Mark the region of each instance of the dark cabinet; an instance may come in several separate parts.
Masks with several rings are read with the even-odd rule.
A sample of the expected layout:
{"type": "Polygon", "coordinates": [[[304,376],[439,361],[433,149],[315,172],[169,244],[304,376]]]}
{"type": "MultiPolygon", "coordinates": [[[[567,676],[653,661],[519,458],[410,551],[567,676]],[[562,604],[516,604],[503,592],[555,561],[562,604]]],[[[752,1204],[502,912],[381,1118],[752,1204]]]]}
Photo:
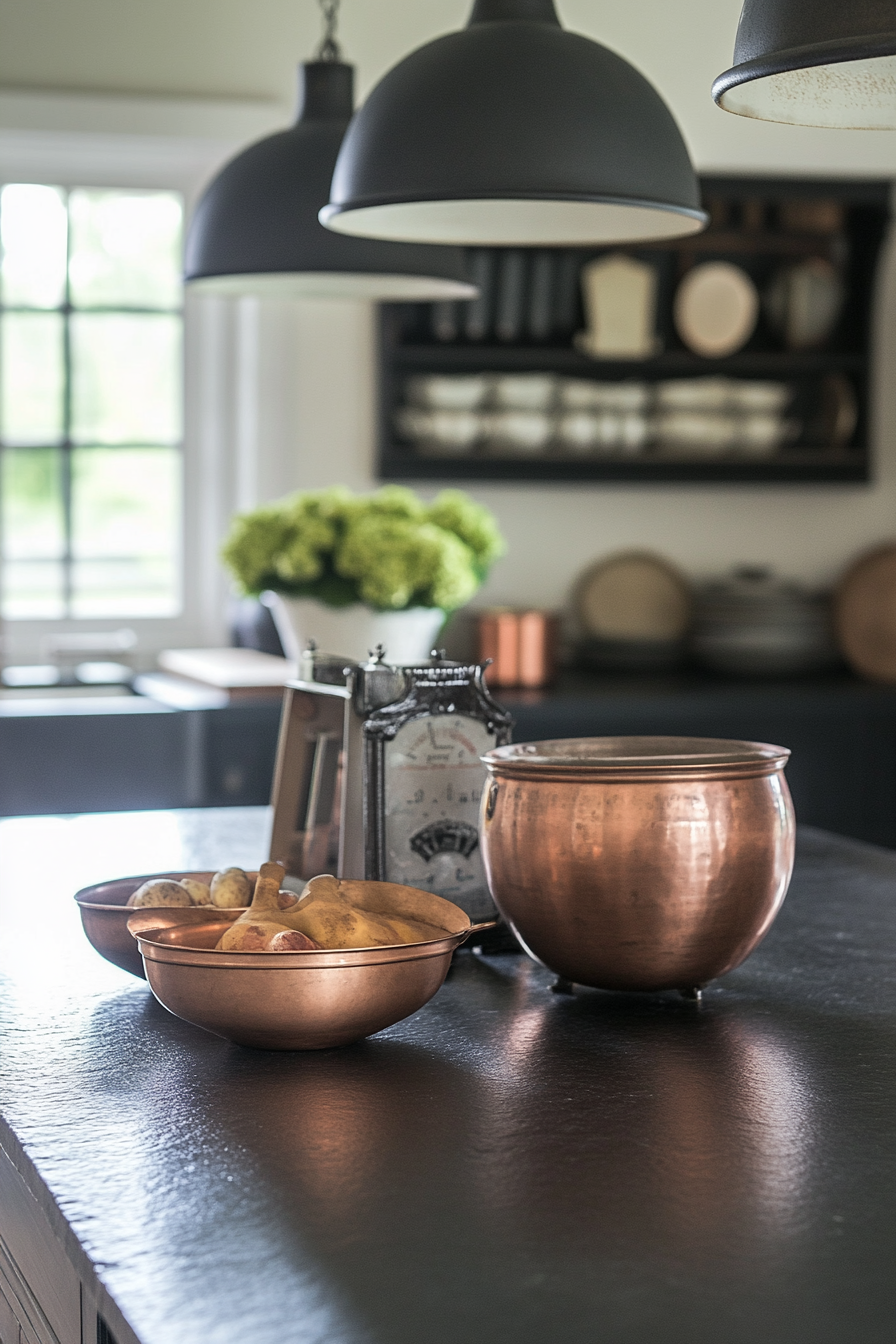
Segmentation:
{"type": "MultiPolygon", "coordinates": [[[[896,849],[896,688],[874,686],[846,675],[771,683],[730,681],[703,675],[619,678],[566,674],[554,689],[543,692],[500,692],[500,698],[515,718],[514,741],[578,736],[643,734],[727,737],[775,742],[792,749],[787,773],[799,821],[896,849]]],[[[0,816],[177,807],[263,805],[269,801],[280,714],[279,703],[190,711],[166,711],[136,697],[127,712],[0,714],[0,816]]]]}
{"type": "Polygon", "coordinates": [[[584,735],[673,735],[732,738],[770,742],[788,747],[792,754],[786,773],[799,821],[874,843],[896,848],[896,690],[869,685],[847,676],[769,684],[728,682],[710,677],[686,676],[678,678],[603,679],[592,677],[571,677],[550,694],[505,694],[504,701],[515,717],[514,741],[584,735]]]}

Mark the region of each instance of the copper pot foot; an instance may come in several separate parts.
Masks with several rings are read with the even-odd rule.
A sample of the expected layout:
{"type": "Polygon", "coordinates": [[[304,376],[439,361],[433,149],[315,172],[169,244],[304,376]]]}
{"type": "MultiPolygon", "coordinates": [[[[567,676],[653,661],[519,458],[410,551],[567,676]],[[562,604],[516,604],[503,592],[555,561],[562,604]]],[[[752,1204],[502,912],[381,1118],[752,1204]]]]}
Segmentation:
{"type": "Polygon", "coordinates": [[[551,992],[558,994],[574,995],[575,991],[573,982],[563,977],[558,977],[551,987],[551,992]]]}
{"type": "Polygon", "coordinates": [[[703,986],[693,986],[691,987],[679,987],[678,991],[681,997],[687,1000],[700,1003],[703,996],[703,986]]]}

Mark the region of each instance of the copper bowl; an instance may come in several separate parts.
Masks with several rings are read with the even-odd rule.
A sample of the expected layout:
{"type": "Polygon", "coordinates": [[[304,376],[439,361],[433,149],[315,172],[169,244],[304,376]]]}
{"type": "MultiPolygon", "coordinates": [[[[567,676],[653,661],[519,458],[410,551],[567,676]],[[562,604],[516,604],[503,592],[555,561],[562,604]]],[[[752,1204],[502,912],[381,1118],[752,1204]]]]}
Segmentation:
{"type": "Polygon", "coordinates": [[[215,952],[220,936],[239,914],[233,910],[199,922],[200,908],[132,911],[129,923],[144,960],[147,979],[158,1001],[176,1016],[241,1045],[274,1050],[309,1050],[345,1045],[386,1028],[420,1009],[438,990],[446,977],[453,952],[476,927],[459,907],[430,893],[394,884],[369,882],[365,908],[415,917],[444,930],[444,937],[425,942],[359,949],[293,952],[215,952]]]}
{"type": "MultiPolygon", "coordinates": [[[[177,881],[186,877],[209,883],[215,870],[156,873],[113,880],[87,887],[78,891],[73,899],[78,903],[84,931],[90,943],[106,960],[136,976],[145,978],[143,963],[134,938],[127,928],[128,918],[136,912],[126,904],[131,895],[146,881],[160,879],[177,881]]],[[[248,872],[247,876],[254,882],[257,872],[248,872]]],[[[170,906],[151,909],[170,909],[170,906]]],[[[234,917],[242,912],[236,909],[234,917]]],[[[202,912],[203,907],[194,907],[202,912]]]]}
{"type": "Polygon", "coordinates": [[[790,754],[786,748],[759,743],[710,739],[626,737],[558,740],[501,747],[484,756],[490,779],[484,794],[480,833],[485,867],[493,901],[531,955],[566,981],[607,989],[649,991],[676,988],[689,995],[744,961],[768,931],[786,894],[793,867],[795,827],[793,808],[783,771],[790,754]]]}

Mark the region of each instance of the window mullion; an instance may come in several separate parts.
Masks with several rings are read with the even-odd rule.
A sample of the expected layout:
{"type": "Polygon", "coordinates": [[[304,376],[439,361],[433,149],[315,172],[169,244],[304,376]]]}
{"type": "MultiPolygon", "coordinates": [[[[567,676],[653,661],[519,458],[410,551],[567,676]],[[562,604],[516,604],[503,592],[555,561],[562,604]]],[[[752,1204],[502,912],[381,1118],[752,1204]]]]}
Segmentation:
{"type": "Polygon", "coordinates": [[[64,549],[63,560],[63,603],[65,618],[72,616],[73,581],[72,564],[72,540],[73,534],[72,511],[72,367],[70,269],[72,249],[72,232],[70,212],[70,193],[66,192],[66,255],[63,336],[63,440],[61,458],[64,549]]]}

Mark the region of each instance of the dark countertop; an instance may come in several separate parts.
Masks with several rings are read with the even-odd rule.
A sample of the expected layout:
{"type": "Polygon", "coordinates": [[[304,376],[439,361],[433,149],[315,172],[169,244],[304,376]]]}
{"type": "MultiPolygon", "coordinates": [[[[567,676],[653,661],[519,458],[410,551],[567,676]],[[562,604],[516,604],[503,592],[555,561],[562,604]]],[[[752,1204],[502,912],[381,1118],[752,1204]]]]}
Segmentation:
{"type": "Polygon", "coordinates": [[[792,890],[767,940],[747,964],[710,989],[701,1008],[670,995],[550,994],[551,977],[521,957],[459,955],[445,988],[415,1017],[354,1048],[316,1054],[277,1055],[236,1048],[167,1015],[142,984],[100,961],[81,936],[71,894],[82,883],[133,871],[254,861],[263,856],[267,813],[261,809],[16,819],[0,823],[0,1141],[85,1284],[102,1282],[99,1300],[120,1344],[580,1344],[890,1344],[896,1307],[895,1192],[896,854],[804,829],[792,890]]]}

